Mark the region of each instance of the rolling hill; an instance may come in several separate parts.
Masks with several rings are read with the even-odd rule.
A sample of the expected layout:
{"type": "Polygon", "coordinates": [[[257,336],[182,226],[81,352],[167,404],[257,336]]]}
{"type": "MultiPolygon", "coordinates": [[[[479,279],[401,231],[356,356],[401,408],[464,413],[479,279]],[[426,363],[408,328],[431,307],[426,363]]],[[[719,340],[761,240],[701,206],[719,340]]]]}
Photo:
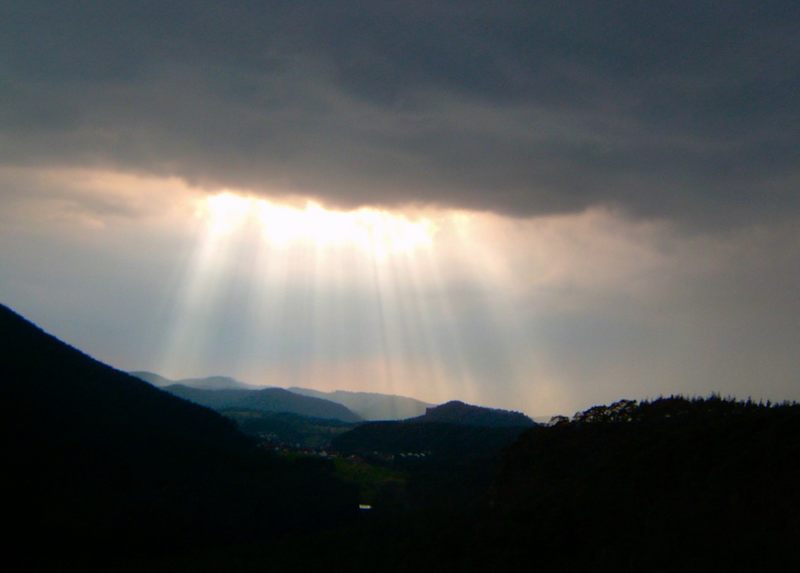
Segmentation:
{"type": "Polygon", "coordinates": [[[218,411],[229,409],[242,409],[269,412],[278,412],[291,413],[316,418],[339,420],[345,422],[359,422],[361,418],[341,404],[318,398],[303,396],[281,388],[267,388],[256,390],[233,389],[221,390],[205,390],[182,385],[171,385],[163,389],[174,395],[208,407],[218,411]]]}
{"type": "Polygon", "coordinates": [[[365,420],[375,421],[380,420],[399,420],[419,416],[425,413],[430,404],[408,397],[377,393],[343,391],[323,392],[307,388],[291,387],[289,391],[303,395],[329,400],[343,405],[365,420]]]}
{"type": "Polygon", "coordinates": [[[189,378],[177,380],[173,380],[152,372],[144,371],[132,371],[130,374],[155,386],[162,388],[176,384],[201,389],[210,390],[233,389],[258,389],[258,387],[244,383],[234,378],[225,376],[214,376],[198,378],[189,378]]]}
{"type": "Polygon", "coordinates": [[[454,401],[439,406],[428,408],[425,415],[400,421],[382,421],[365,423],[333,439],[333,447],[343,452],[362,454],[377,453],[382,454],[425,453],[441,459],[460,458],[491,457],[510,444],[527,429],[537,425],[531,419],[521,413],[480,407],[454,401]]]}
{"type": "Polygon", "coordinates": [[[495,427],[529,427],[537,425],[534,421],[522,413],[471,405],[458,401],[451,401],[441,405],[428,408],[423,415],[406,421],[414,423],[443,423],[470,426],[495,427]]]}

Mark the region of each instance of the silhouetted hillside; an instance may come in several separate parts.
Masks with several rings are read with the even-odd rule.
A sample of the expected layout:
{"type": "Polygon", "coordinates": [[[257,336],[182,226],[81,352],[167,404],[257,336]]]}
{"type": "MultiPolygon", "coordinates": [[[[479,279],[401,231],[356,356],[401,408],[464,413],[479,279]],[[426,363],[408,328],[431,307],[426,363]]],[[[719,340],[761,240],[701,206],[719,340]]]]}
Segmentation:
{"type": "Polygon", "coordinates": [[[134,377],[103,364],[49,335],[4,306],[0,306],[0,348],[3,373],[0,391],[9,410],[3,417],[4,424],[13,422],[22,434],[49,434],[48,441],[61,443],[78,438],[99,444],[108,443],[110,435],[130,441],[159,438],[152,448],[164,447],[170,442],[182,444],[188,448],[195,446],[205,451],[213,447],[226,449],[245,446],[245,441],[230,421],[210,410],[174,397],[134,377]]]}
{"type": "Polygon", "coordinates": [[[183,563],[183,570],[236,570],[259,571],[286,561],[296,570],[473,571],[555,570],[560,571],[793,571],[800,557],[798,545],[800,505],[800,407],[791,404],[774,407],[711,398],[703,401],[672,398],[641,404],[627,400],[593,408],[550,426],[498,428],[449,424],[386,422],[364,424],[334,440],[342,449],[376,461],[352,462],[350,471],[389,475],[372,500],[373,511],[363,519],[326,536],[298,536],[281,545],[261,543],[242,550],[193,556],[183,563]],[[505,432],[515,432],[506,450],[498,436],[505,432]]]}
{"type": "Polygon", "coordinates": [[[5,307],[0,305],[0,396],[3,407],[0,430],[4,465],[3,479],[7,500],[2,515],[11,528],[11,548],[35,541],[41,550],[26,555],[26,560],[53,558],[63,565],[75,556],[100,560],[105,564],[134,555],[149,554],[205,543],[211,539],[220,544],[275,532],[311,528],[353,514],[356,493],[334,480],[331,468],[314,461],[288,463],[257,452],[231,421],[208,409],[172,396],[138,379],[103,364],[52,337],[5,307]]]}
{"type": "Polygon", "coordinates": [[[177,380],[172,380],[152,372],[142,371],[132,371],[130,374],[149,383],[162,388],[176,384],[195,388],[209,390],[232,389],[258,389],[257,387],[242,382],[233,378],[225,376],[214,376],[199,378],[189,378],[177,380]]]}
{"type": "Polygon", "coordinates": [[[522,556],[575,569],[608,569],[609,560],[623,555],[627,570],[768,570],[797,561],[800,506],[800,405],[772,406],[714,398],[693,400],[675,397],[642,403],[626,400],[580,412],[570,421],[563,418],[552,427],[530,429],[506,454],[493,499],[498,512],[493,523],[497,535],[488,541],[502,569],[504,556],[522,556]]]}
{"type": "Polygon", "coordinates": [[[409,397],[376,393],[343,391],[323,392],[305,388],[291,387],[290,391],[303,395],[326,399],[344,405],[363,419],[372,421],[383,420],[397,420],[410,418],[424,414],[430,404],[409,397]]]}
{"type": "Polygon", "coordinates": [[[339,420],[346,422],[354,422],[361,421],[359,417],[348,409],[340,404],[326,400],[300,395],[281,388],[267,388],[256,390],[243,390],[239,389],[223,390],[206,390],[180,385],[171,385],[163,389],[174,395],[208,407],[218,411],[229,409],[245,409],[269,412],[287,412],[317,418],[323,418],[339,420]]]}
{"type": "Polygon", "coordinates": [[[466,404],[459,401],[451,401],[438,406],[427,408],[425,414],[419,417],[408,420],[408,422],[419,423],[445,423],[474,426],[495,427],[527,427],[535,425],[534,421],[522,413],[498,409],[494,409],[466,404]]]}

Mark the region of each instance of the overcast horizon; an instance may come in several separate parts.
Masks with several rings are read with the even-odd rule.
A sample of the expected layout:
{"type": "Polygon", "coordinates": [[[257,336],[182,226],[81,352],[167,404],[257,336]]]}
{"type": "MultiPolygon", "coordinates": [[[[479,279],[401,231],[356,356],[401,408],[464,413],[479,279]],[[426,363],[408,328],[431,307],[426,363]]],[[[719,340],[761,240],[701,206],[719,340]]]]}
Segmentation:
{"type": "Polygon", "coordinates": [[[291,2],[62,3],[12,0],[0,8],[0,301],[85,352],[122,370],[150,370],[171,378],[228,375],[252,384],[395,393],[434,403],[452,399],[541,415],[568,414],[600,403],[677,394],[800,401],[800,34],[797,2],[569,2],[291,2]]]}

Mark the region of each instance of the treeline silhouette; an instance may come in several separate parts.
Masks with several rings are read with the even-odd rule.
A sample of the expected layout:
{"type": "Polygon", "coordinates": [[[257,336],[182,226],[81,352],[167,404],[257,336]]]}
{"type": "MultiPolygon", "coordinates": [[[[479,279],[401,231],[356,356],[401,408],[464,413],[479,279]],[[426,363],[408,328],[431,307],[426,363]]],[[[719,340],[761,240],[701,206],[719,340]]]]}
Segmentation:
{"type": "MultiPolygon", "coordinates": [[[[291,538],[277,548],[249,547],[248,559],[238,564],[241,570],[256,571],[270,563],[288,563],[299,570],[406,571],[503,571],[523,568],[572,571],[779,571],[795,569],[800,555],[800,405],[774,404],[718,398],[671,397],[642,402],[623,400],[523,431],[510,446],[494,454],[430,456],[422,459],[397,458],[387,463],[407,476],[406,504],[386,498],[384,508],[336,531],[291,538]]],[[[416,424],[408,425],[414,438],[389,438],[390,432],[402,433],[401,424],[370,424],[353,430],[353,437],[371,427],[392,445],[421,445],[425,439],[416,424]]],[[[205,564],[222,567],[229,556],[223,553],[205,564]]],[[[184,563],[189,569],[199,563],[190,560],[184,563]]],[[[475,430],[461,427],[464,436],[475,430]]],[[[445,433],[460,431],[453,425],[445,433]]]]}
{"type": "Polygon", "coordinates": [[[570,563],[594,569],[681,571],[719,568],[763,570],[799,563],[800,524],[800,405],[786,403],[777,405],[712,397],[691,399],[673,396],[640,403],[626,400],[580,412],[570,421],[558,419],[552,427],[531,429],[507,451],[492,498],[496,518],[492,520],[492,544],[497,547],[497,560],[512,562],[523,557],[546,563],[570,563]],[[533,553],[523,549],[531,543],[544,550],[533,553]]]}

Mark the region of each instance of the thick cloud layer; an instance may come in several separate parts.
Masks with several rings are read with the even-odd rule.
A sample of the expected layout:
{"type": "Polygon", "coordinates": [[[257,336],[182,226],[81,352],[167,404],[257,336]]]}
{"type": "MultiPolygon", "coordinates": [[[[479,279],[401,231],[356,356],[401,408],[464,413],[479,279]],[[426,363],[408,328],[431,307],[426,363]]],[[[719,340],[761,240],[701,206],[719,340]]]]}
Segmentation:
{"type": "Polygon", "coordinates": [[[414,203],[472,208],[526,216],[615,204],[635,214],[716,226],[767,219],[797,211],[800,62],[800,6],[795,2],[520,2],[516,3],[342,2],[46,2],[11,0],[0,9],[0,160],[4,165],[91,166],[178,177],[209,188],[236,187],[274,195],[310,195],[339,206],[414,203]]]}

